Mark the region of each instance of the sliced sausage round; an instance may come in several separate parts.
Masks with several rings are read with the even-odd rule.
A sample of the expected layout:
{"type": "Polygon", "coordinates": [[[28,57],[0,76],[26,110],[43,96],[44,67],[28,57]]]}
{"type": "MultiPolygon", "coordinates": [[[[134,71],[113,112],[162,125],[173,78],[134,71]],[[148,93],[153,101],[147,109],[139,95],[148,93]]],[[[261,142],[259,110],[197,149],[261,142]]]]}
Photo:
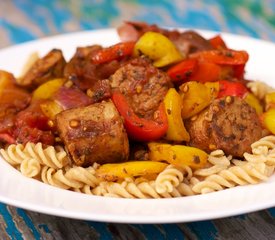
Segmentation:
{"type": "Polygon", "coordinates": [[[259,118],[255,110],[240,98],[227,96],[229,97],[215,100],[209,107],[194,118],[186,123],[186,126],[189,132],[191,141],[190,140],[190,145],[204,150],[208,152],[218,149],[222,149],[227,154],[237,157],[242,157],[244,152],[251,152],[251,144],[261,138],[262,134],[262,130],[259,118]]]}

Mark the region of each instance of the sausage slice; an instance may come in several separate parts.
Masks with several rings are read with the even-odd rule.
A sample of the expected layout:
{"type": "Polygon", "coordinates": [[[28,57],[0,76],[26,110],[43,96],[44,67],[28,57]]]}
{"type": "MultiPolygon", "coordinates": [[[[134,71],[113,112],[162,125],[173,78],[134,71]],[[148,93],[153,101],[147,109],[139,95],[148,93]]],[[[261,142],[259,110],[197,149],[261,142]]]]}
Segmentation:
{"type": "Polygon", "coordinates": [[[190,145],[204,150],[208,152],[218,149],[222,149],[226,154],[235,156],[236,157],[242,157],[244,152],[251,152],[251,144],[261,138],[262,134],[262,130],[259,118],[255,110],[240,98],[227,96],[229,97],[215,100],[207,109],[202,112],[194,119],[189,121],[185,124],[190,135],[190,145]]]}
{"type": "Polygon", "coordinates": [[[108,102],[96,103],[92,105],[67,110],[58,114],[56,118],[57,126],[60,136],[63,141],[75,164],[84,167],[89,166],[95,162],[102,164],[103,163],[108,163],[124,161],[128,159],[129,151],[129,145],[127,135],[125,129],[124,129],[122,120],[113,103],[110,101],[108,102]]]}

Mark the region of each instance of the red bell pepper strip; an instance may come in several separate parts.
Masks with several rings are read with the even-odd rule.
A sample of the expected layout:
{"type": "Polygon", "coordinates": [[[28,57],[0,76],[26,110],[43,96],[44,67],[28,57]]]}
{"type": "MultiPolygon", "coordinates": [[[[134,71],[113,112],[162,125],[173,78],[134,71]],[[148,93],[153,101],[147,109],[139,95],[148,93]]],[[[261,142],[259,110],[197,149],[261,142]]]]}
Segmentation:
{"type": "Polygon", "coordinates": [[[244,78],[245,68],[245,64],[241,65],[239,65],[233,66],[233,76],[238,79],[242,79],[244,78]]]}
{"type": "Polygon", "coordinates": [[[199,62],[198,65],[197,69],[192,75],[189,79],[191,81],[195,81],[203,83],[208,82],[218,81],[220,78],[222,72],[222,68],[218,65],[210,62],[199,62]]]}
{"type": "Polygon", "coordinates": [[[171,79],[172,82],[183,81],[187,81],[196,69],[197,67],[198,61],[195,59],[187,59],[175,65],[168,69],[167,73],[171,79]]]}
{"type": "Polygon", "coordinates": [[[219,81],[219,91],[218,98],[220,98],[228,96],[236,96],[241,98],[245,97],[245,96],[248,92],[248,90],[243,84],[239,82],[235,82],[223,80],[219,81]]]}
{"type": "Polygon", "coordinates": [[[221,65],[245,65],[248,60],[249,56],[247,52],[245,51],[237,51],[229,49],[216,49],[214,50],[202,51],[197,53],[191,54],[189,58],[193,58],[201,60],[201,61],[213,63],[221,65]]]}
{"type": "Polygon", "coordinates": [[[224,49],[228,48],[227,47],[224,41],[220,35],[217,35],[213,37],[214,38],[209,39],[209,41],[213,48],[218,49],[222,48],[224,49]]]}
{"type": "Polygon", "coordinates": [[[104,48],[96,52],[92,57],[92,62],[96,64],[100,64],[109,62],[113,60],[118,60],[124,57],[132,55],[135,44],[135,42],[122,42],[106,48],[104,48]]]}
{"type": "Polygon", "coordinates": [[[158,117],[155,119],[148,119],[142,118],[136,115],[129,105],[124,95],[119,92],[113,92],[112,99],[118,111],[124,119],[124,125],[127,132],[130,138],[137,141],[152,141],[157,140],[164,136],[167,131],[168,127],[168,122],[163,102],[162,105],[161,103],[155,115],[158,117]]]}

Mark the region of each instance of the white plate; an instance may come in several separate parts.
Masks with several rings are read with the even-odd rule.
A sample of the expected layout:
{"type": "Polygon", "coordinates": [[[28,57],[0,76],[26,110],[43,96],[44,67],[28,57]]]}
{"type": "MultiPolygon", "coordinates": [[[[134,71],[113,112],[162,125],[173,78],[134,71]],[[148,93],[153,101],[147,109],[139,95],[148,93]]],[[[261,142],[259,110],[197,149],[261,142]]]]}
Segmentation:
{"type": "MultiPolygon", "coordinates": [[[[92,196],[60,189],[53,187],[23,176],[4,161],[0,161],[0,201],[7,204],[26,209],[47,214],[78,219],[112,222],[127,223],[165,223],[182,222],[211,219],[225,217],[263,209],[275,206],[275,176],[271,177],[269,181],[256,185],[244,186],[203,195],[170,199],[133,199],[121,199],[92,196]]],[[[19,75],[23,65],[33,51],[37,51],[42,55],[46,53],[53,48],[59,48],[63,50],[66,58],[70,58],[74,52],[77,46],[84,46],[96,43],[107,46],[120,41],[114,29],[75,33],[53,37],[27,43],[4,49],[0,51],[0,68],[19,75]]],[[[275,78],[274,64],[275,60],[275,45],[270,43],[244,37],[227,34],[223,34],[223,36],[229,46],[234,49],[243,49],[248,51],[250,55],[250,59],[247,67],[247,76],[251,79],[264,81],[272,85],[275,78]]],[[[213,36],[214,32],[199,31],[206,37],[213,36]]]]}

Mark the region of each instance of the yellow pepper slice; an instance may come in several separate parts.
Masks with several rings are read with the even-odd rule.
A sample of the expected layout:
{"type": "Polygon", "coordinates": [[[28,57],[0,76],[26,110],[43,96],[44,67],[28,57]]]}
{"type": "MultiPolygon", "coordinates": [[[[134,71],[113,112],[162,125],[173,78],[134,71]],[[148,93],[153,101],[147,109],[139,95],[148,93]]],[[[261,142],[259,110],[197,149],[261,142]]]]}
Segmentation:
{"type": "Polygon", "coordinates": [[[217,96],[219,90],[219,86],[218,82],[208,83],[205,84],[193,81],[192,81],[185,83],[180,86],[180,94],[182,98],[183,104],[182,113],[182,117],[183,119],[187,119],[195,115],[201,111],[210,104],[213,99],[217,96]]]}
{"type": "Polygon", "coordinates": [[[260,102],[257,98],[256,96],[251,93],[250,93],[246,94],[246,95],[244,99],[246,103],[247,103],[256,110],[257,114],[262,114],[263,112],[263,107],[260,103],[260,102]]]}
{"type": "Polygon", "coordinates": [[[175,88],[170,88],[166,95],[164,99],[164,103],[167,116],[168,120],[168,129],[165,137],[167,140],[176,141],[187,141],[191,140],[189,134],[185,128],[181,115],[182,104],[182,100],[175,88]]]}
{"type": "Polygon", "coordinates": [[[165,161],[169,163],[179,167],[188,166],[194,169],[197,169],[202,168],[206,165],[208,157],[208,154],[202,150],[197,148],[187,146],[179,145],[175,145],[159,143],[152,142],[148,144],[149,150],[149,159],[153,161],[165,161]]]}
{"type": "Polygon", "coordinates": [[[262,117],[264,126],[273,134],[275,134],[275,109],[273,108],[270,109],[266,112],[264,113],[262,117]]]}
{"type": "Polygon", "coordinates": [[[46,82],[38,87],[33,93],[33,97],[32,97],[34,100],[39,99],[47,99],[51,98],[54,93],[64,84],[65,80],[66,79],[59,78],[58,79],[54,79],[46,82]]]}
{"type": "Polygon", "coordinates": [[[40,107],[45,116],[47,116],[49,119],[54,120],[56,115],[62,111],[63,111],[63,109],[58,103],[53,100],[49,100],[40,104],[40,107]]]}
{"type": "Polygon", "coordinates": [[[100,178],[101,178],[107,181],[115,181],[127,178],[128,177],[147,176],[145,175],[157,174],[163,171],[168,165],[169,164],[159,162],[147,161],[128,161],[130,162],[118,163],[113,163],[101,165],[96,171],[96,175],[100,178]]]}
{"type": "Polygon", "coordinates": [[[165,36],[159,33],[153,32],[146,32],[145,34],[141,36],[135,45],[134,50],[134,55],[137,56],[143,54],[147,56],[154,61],[153,64],[156,67],[163,67],[173,63],[175,63],[183,59],[183,57],[172,42],[165,36]]]}
{"type": "Polygon", "coordinates": [[[266,110],[267,110],[271,108],[275,108],[275,92],[269,92],[271,93],[267,93],[265,96],[265,100],[266,108],[265,106],[266,110]]]}

